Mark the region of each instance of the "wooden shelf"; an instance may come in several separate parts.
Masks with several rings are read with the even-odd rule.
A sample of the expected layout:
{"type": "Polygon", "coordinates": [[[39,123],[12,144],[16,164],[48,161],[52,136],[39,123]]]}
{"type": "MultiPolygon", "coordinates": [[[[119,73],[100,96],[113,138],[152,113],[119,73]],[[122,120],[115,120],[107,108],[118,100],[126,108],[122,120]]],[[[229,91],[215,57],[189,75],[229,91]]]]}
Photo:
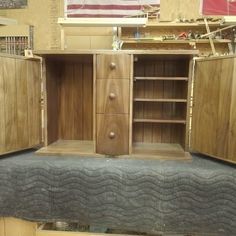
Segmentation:
{"type": "MultiPolygon", "coordinates": [[[[205,25],[204,21],[202,22],[187,23],[181,22],[148,22],[146,26],[147,27],[172,27],[170,28],[177,27],[204,27],[205,29],[205,25]]],[[[231,25],[229,24],[221,24],[218,22],[208,22],[208,25],[214,27],[225,27],[231,25]]]]}
{"type": "MultiPolygon", "coordinates": [[[[164,44],[195,44],[193,43],[200,44],[206,44],[210,43],[209,39],[190,40],[160,40],[157,36],[156,40],[155,38],[138,38],[140,39],[134,38],[121,38],[122,42],[128,44],[164,44]]],[[[217,39],[213,40],[214,43],[230,43],[231,41],[232,40],[224,39],[215,40],[217,39]]]]}
{"type": "Polygon", "coordinates": [[[188,81],[188,77],[134,77],[134,80],[167,80],[182,81],[188,81]]]}
{"type": "Polygon", "coordinates": [[[171,102],[182,103],[186,103],[187,101],[187,99],[164,99],[166,98],[161,99],[157,99],[141,98],[134,98],[134,100],[132,101],[137,102],[171,102]]]}
{"type": "Polygon", "coordinates": [[[171,124],[186,124],[186,120],[178,119],[134,119],[133,122],[136,123],[156,123],[171,124]]]}

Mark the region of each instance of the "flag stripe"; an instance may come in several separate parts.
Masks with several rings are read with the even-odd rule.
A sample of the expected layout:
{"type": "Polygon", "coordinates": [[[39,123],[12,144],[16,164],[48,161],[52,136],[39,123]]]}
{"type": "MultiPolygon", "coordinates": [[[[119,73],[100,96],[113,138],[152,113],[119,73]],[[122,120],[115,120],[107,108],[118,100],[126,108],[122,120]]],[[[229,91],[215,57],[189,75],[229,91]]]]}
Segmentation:
{"type": "Polygon", "coordinates": [[[203,2],[202,7],[202,13],[205,15],[236,15],[236,2],[231,2],[228,0],[216,0],[218,1],[212,0],[202,0],[203,2]]]}
{"type": "Polygon", "coordinates": [[[131,15],[137,14],[141,13],[141,10],[128,10],[130,11],[122,10],[110,9],[109,11],[107,10],[101,10],[91,9],[93,10],[87,9],[79,9],[75,10],[69,10],[68,9],[67,14],[83,14],[90,15],[88,14],[95,15],[105,15],[103,14],[108,15],[106,14],[111,15],[123,15],[123,16],[128,14],[131,15]]]}
{"type": "Polygon", "coordinates": [[[108,10],[112,9],[123,10],[139,10],[143,7],[140,5],[78,5],[80,4],[76,5],[74,4],[72,5],[68,5],[67,9],[69,10],[74,9],[82,9],[80,10],[87,9],[91,9],[95,10],[100,9],[108,10]]]}
{"type": "Polygon", "coordinates": [[[143,5],[151,5],[155,7],[159,7],[160,5],[160,0],[117,0],[114,4],[114,1],[110,0],[67,0],[66,11],[67,18],[68,17],[122,17],[127,16],[138,15],[142,13],[143,5]]]}
{"type": "Polygon", "coordinates": [[[148,4],[152,5],[156,5],[160,4],[160,0],[118,0],[114,1],[110,0],[67,0],[67,5],[74,5],[72,4],[78,5],[76,4],[85,5],[144,5],[148,4]]]}

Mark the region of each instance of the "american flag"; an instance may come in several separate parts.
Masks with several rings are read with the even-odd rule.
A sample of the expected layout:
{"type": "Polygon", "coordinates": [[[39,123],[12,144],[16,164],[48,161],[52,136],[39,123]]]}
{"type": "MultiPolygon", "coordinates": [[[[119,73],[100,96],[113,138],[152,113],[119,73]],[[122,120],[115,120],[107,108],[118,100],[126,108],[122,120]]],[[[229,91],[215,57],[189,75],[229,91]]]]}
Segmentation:
{"type": "Polygon", "coordinates": [[[148,5],[152,5],[150,6],[156,7],[160,6],[160,0],[115,0],[117,1],[111,0],[65,0],[65,15],[70,18],[75,17],[122,17],[126,16],[139,15],[141,12],[142,14],[143,6],[148,5]]]}
{"type": "Polygon", "coordinates": [[[236,15],[236,0],[202,0],[202,11],[203,15],[218,15],[223,16],[232,15],[236,15]]]}

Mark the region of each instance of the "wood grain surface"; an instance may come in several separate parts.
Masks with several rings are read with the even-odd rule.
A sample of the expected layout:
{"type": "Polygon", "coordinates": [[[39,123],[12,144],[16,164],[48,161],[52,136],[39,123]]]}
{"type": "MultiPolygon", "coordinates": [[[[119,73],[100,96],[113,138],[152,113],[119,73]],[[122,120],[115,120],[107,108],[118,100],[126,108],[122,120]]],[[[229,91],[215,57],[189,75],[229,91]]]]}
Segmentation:
{"type": "Polygon", "coordinates": [[[171,143],[175,142],[185,146],[185,140],[184,142],[185,133],[186,113],[188,97],[189,60],[183,58],[179,58],[175,60],[168,58],[154,57],[150,57],[142,55],[134,64],[134,101],[133,108],[134,112],[133,139],[134,142],[154,143],[171,143]]]}
{"type": "Polygon", "coordinates": [[[129,79],[130,75],[130,55],[126,54],[114,55],[116,54],[112,54],[108,55],[97,55],[97,68],[96,72],[97,76],[97,79],[129,79]],[[111,68],[112,63],[114,64],[114,68],[111,68]]]}
{"type": "Polygon", "coordinates": [[[128,114],[129,112],[129,96],[130,94],[129,89],[129,85],[130,81],[126,79],[122,80],[109,80],[99,79],[101,80],[97,80],[97,84],[96,88],[97,92],[97,97],[96,101],[97,107],[97,113],[111,113],[116,114],[123,113],[128,114]]]}
{"type": "Polygon", "coordinates": [[[40,62],[35,60],[26,60],[19,58],[9,57],[0,57],[0,103],[1,107],[0,118],[0,125],[1,129],[0,140],[0,154],[8,153],[25,149],[41,144],[41,92],[40,69],[40,62]]]}
{"type": "Polygon", "coordinates": [[[234,58],[224,58],[224,59],[200,61],[196,63],[194,94],[193,119],[192,127],[191,144],[192,149],[205,154],[227,160],[235,160],[235,140],[234,136],[235,130],[234,122],[235,118],[235,107],[234,90],[235,86],[234,71],[234,58]]]}
{"type": "Polygon", "coordinates": [[[127,115],[119,114],[113,115],[115,114],[105,114],[107,115],[101,114],[97,114],[97,127],[96,152],[99,153],[109,155],[117,155],[128,154],[129,142],[129,116],[127,115]],[[112,139],[110,136],[111,133],[114,133],[114,137],[112,139]]]}

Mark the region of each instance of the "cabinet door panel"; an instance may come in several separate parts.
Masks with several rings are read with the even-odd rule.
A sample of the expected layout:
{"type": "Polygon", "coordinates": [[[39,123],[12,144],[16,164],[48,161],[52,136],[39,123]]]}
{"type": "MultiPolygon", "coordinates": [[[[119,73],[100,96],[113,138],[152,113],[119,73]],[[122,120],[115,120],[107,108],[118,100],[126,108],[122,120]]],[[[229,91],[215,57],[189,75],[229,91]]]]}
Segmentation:
{"type": "Polygon", "coordinates": [[[106,80],[100,79],[102,80],[97,80],[97,113],[113,113],[115,114],[120,113],[124,113],[128,114],[129,110],[129,80],[106,80]]]}
{"type": "Polygon", "coordinates": [[[97,114],[97,135],[96,152],[99,153],[109,155],[119,155],[128,154],[129,138],[129,116],[127,115],[109,115],[97,114]]]}
{"type": "Polygon", "coordinates": [[[129,79],[130,77],[131,58],[130,55],[124,54],[117,55],[111,54],[109,55],[98,55],[97,58],[97,69],[96,73],[97,79],[129,79]]]}
{"type": "Polygon", "coordinates": [[[228,159],[235,163],[236,163],[236,77],[235,79],[236,73],[236,59],[234,59],[234,72],[233,76],[231,89],[232,89],[231,105],[230,110],[230,117],[229,128],[228,153],[228,159]]]}
{"type": "Polygon", "coordinates": [[[33,61],[16,58],[0,57],[0,124],[1,132],[0,137],[0,154],[4,154],[29,148],[37,145],[41,143],[41,105],[40,98],[41,94],[40,71],[40,61],[33,61]]]}
{"type": "Polygon", "coordinates": [[[229,126],[231,118],[230,114],[232,106],[231,102],[232,92],[232,86],[234,71],[234,58],[229,57],[223,59],[217,58],[197,61],[195,71],[194,96],[191,142],[191,149],[207,155],[222,159],[231,161],[228,153],[229,151],[229,142],[230,128],[229,126]]]}

